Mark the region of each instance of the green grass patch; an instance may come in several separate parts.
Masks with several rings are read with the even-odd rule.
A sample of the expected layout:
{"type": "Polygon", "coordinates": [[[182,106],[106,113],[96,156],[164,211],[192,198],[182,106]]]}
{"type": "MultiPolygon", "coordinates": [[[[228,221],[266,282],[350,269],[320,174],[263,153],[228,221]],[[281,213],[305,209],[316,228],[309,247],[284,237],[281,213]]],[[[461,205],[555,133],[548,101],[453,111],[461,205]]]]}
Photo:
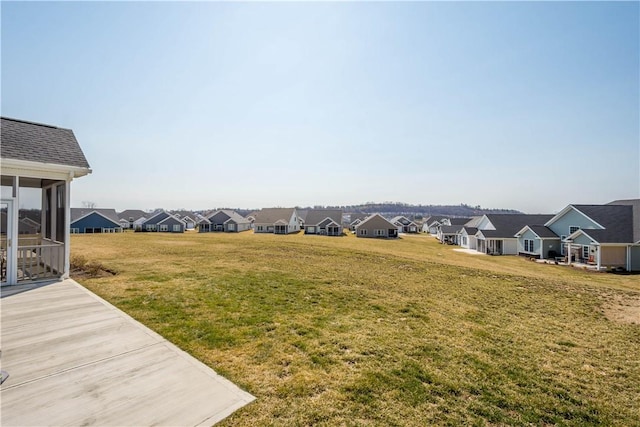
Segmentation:
{"type": "Polygon", "coordinates": [[[72,236],[72,252],[85,263],[96,262],[118,275],[77,278],[82,284],[133,316],[256,396],[257,400],[226,419],[221,425],[637,425],[640,402],[640,361],[634,356],[640,346],[639,325],[611,322],[603,313],[603,302],[639,297],[640,285],[630,277],[590,273],[528,262],[516,257],[482,257],[460,254],[421,235],[387,242],[350,236],[337,239],[305,235],[201,234],[167,235],[151,233],[127,233],[116,235],[72,236]]]}

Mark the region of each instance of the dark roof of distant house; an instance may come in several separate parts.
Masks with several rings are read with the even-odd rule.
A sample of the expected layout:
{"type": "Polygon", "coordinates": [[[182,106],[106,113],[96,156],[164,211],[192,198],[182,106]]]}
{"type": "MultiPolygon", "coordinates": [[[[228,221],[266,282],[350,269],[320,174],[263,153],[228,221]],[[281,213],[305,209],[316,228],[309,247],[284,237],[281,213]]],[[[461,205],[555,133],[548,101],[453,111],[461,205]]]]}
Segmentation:
{"type": "Polygon", "coordinates": [[[451,234],[456,233],[462,229],[462,225],[444,225],[440,226],[441,233],[447,234],[451,234]]]}
{"type": "Polygon", "coordinates": [[[307,211],[305,222],[305,225],[317,225],[321,223],[325,218],[330,218],[337,223],[340,224],[342,223],[342,217],[343,211],[340,209],[311,209],[307,211]]]}
{"type": "Polygon", "coordinates": [[[275,224],[277,221],[282,220],[288,223],[296,208],[265,208],[255,213],[254,219],[256,224],[275,224]]]}
{"type": "Polygon", "coordinates": [[[119,224],[120,219],[116,213],[115,209],[103,208],[70,208],[70,222],[72,223],[80,218],[93,212],[96,212],[100,214],[109,219],[117,224],[119,224]]]}
{"type": "Polygon", "coordinates": [[[476,234],[478,230],[476,227],[471,227],[463,226],[461,230],[463,229],[466,230],[467,234],[472,236],[476,234]]]}
{"type": "Polygon", "coordinates": [[[2,117],[1,122],[1,135],[2,143],[1,158],[62,165],[83,168],[90,167],[78,143],[72,130],[60,128],[54,126],[2,117]]]}
{"type": "Polygon", "coordinates": [[[141,210],[137,210],[129,209],[131,210],[126,210],[121,212],[117,214],[120,219],[123,219],[129,221],[129,218],[133,217],[134,221],[135,221],[143,217],[147,218],[150,214],[147,213],[141,210]]]}
{"type": "Polygon", "coordinates": [[[640,199],[627,199],[625,200],[618,200],[607,203],[610,205],[623,205],[632,206],[632,211],[633,217],[632,221],[633,225],[633,238],[634,242],[640,242],[640,199]]]}
{"type": "Polygon", "coordinates": [[[228,218],[225,222],[231,219],[237,224],[241,224],[250,223],[250,221],[235,211],[230,209],[221,209],[210,213],[206,218],[206,222],[211,223],[211,218],[220,212],[224,213],[228,218]]]}
{"type": "Polygon", "coordinates": [[[559,238],[559,236],[550,229],[547,227],[543,225],[529,225],[529,228],[536,234],[541,238],[559,238]]]}
{"type": "Polygon", "coordinates": [[[588,234],[600,243],[634,243],[633,205],[610,205],[572,205],[573,207],[592,219],[605,228],[604,230],[585,230],[588,234]]]}
{"type": "Polygon", "coordinates": [[[175,211],[171,211],[171,213],[175,216],[179,218],[189,217],[190,219],[194,220],[196,219],[196,215],[195,213],[191,211],[181,210],[177,210],[175,211]]]}
{"type": "Polygon", "coordinates": [[[553,217],[553,215],[523,214],[487,214],[486,216],[496,229],[494,230],[480,230],[485,237],[502,238],[513,238],[517,232],[527,225],[543,225],[553,217]]]}

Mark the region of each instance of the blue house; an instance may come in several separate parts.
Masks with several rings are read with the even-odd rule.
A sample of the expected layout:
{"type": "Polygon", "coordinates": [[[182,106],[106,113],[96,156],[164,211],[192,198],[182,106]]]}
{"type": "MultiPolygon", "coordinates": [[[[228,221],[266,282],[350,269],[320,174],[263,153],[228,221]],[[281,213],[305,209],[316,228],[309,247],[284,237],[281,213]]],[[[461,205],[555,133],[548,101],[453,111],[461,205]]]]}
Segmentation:
{"type": "Polygon", "coordinates": [[[117,215],[115,209],[96,209],[70,208],[70,231],[72,234],[81,233],[108,233],[121,232],[122,228],[117,215]]]}

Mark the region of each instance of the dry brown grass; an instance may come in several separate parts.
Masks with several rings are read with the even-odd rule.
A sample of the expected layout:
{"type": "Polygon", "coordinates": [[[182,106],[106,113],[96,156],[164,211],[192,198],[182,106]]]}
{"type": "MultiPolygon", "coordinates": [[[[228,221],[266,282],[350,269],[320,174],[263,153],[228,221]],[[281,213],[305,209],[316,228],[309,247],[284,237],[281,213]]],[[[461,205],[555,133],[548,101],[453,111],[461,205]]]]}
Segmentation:
{"type": "Polygon", "coordinates": [[[73,236],[72,251],[117,272],[117,276],[80,279],[81,283],[177,344],[259,398],[224,421],[228,425],[362,425],[497,424],[629,425],[638,421],[640,362],[636,356],[640,338],[639,325],[611,321],[604,314],[609,301],[633,301],[640,295],[640,282],[637,277],[588,273],[564,267],[536,264],[517,257],[480,257],[457,253],[425,236],[410,236],[396,240],[357,239],[351,235],[337,238],[295,235],[126,233],[119,235],[73,236]]]}

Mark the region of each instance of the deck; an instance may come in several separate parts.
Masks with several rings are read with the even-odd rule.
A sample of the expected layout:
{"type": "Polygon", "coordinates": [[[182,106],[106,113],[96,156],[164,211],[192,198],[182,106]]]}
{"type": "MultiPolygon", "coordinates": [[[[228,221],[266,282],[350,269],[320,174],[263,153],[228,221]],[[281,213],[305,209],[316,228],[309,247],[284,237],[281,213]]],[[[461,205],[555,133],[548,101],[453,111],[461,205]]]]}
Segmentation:
{"type": "Polygon", "coordinates": [[[42,286],[27,285],[2,289],[1,366],[10,376],[1,386],[0,396],[1,400],[0,424],[4,426],[53,425],[98,425],[102,426],[143,425],[212,425],[253,400],[254,398],[157,334],[71,280],[66,280],[42,286]]]}

